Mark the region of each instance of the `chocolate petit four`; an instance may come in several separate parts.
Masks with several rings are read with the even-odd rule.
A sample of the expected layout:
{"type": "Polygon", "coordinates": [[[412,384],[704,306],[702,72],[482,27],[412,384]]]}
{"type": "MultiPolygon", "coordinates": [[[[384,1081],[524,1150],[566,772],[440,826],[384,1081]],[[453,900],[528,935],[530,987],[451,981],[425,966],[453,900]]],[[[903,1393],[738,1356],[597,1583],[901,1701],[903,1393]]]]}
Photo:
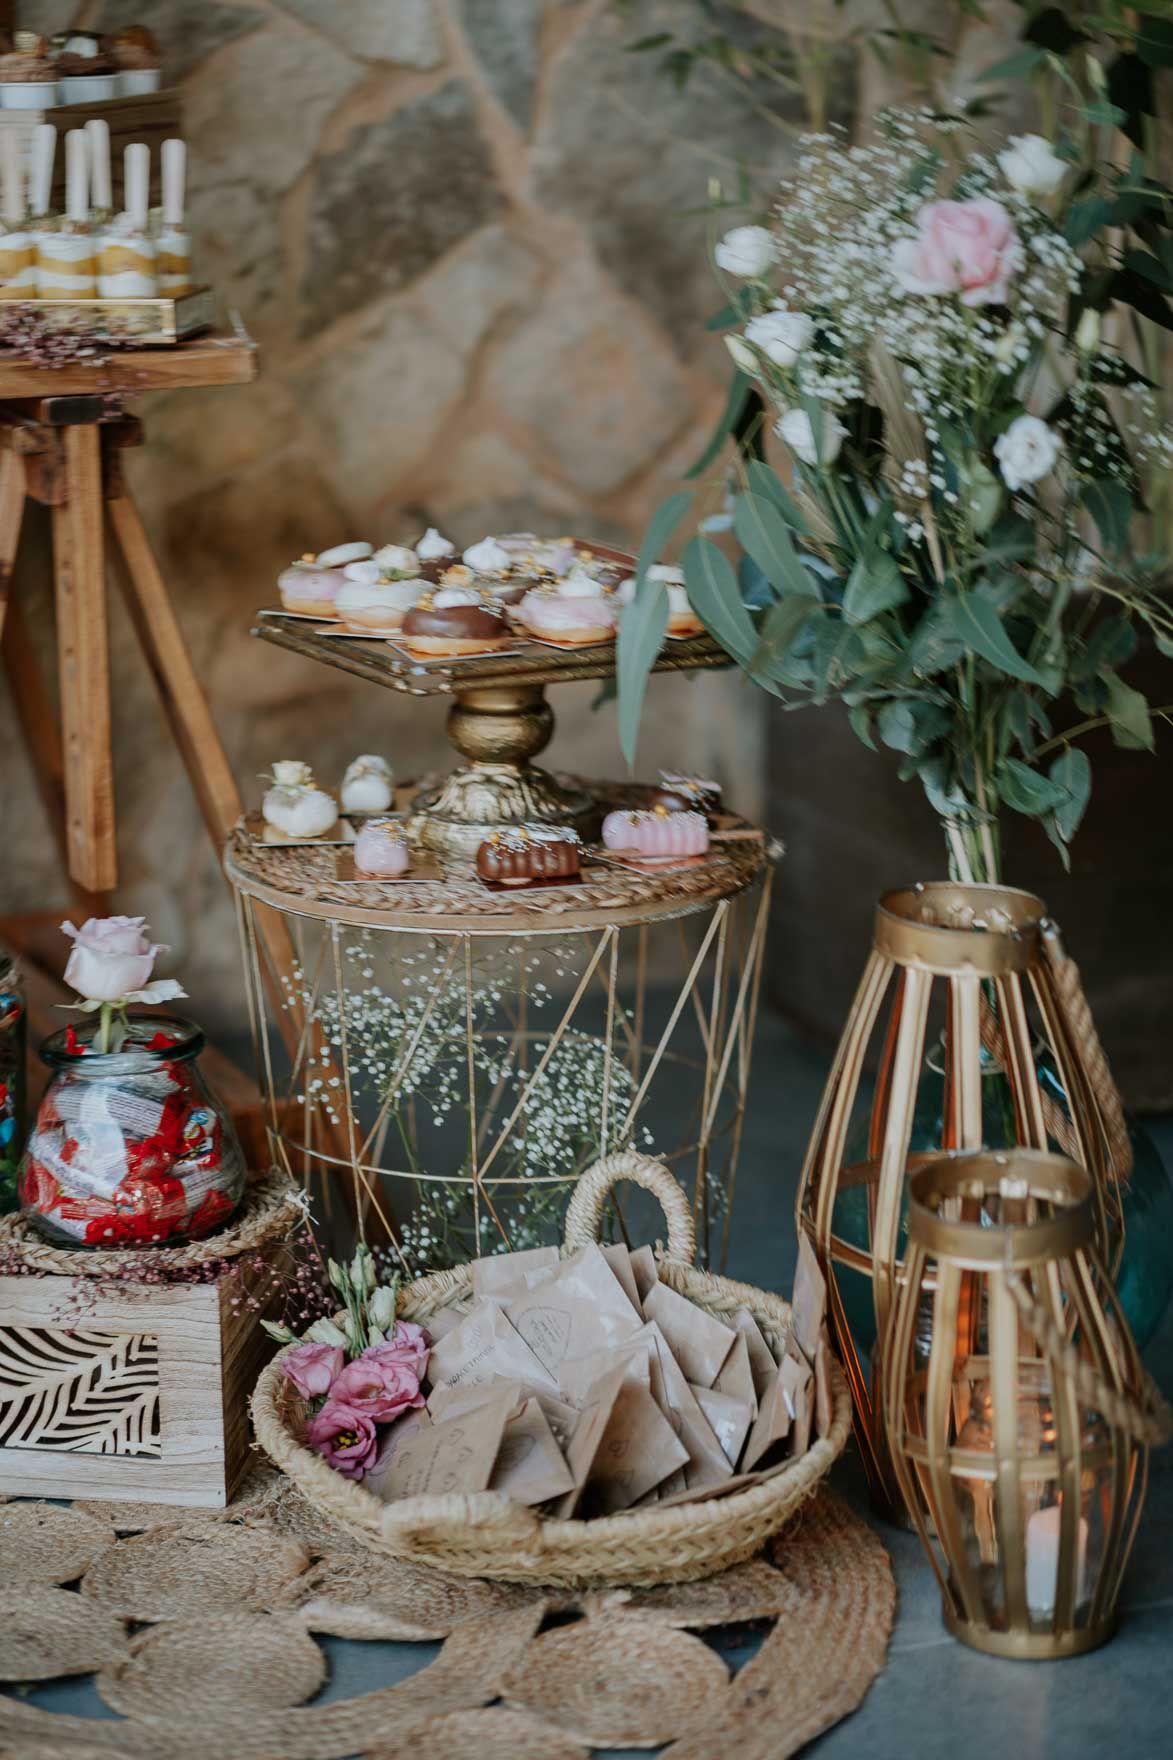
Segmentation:
{"type": "Polygon", "coordinates": [[[580,871],[580,838],[570,827],[523,824],[493,833],[477,849],[476,872],[484,882],[507,887],[522,887],[536,883],[576,879],[580,871]]]}
{"type": "Polygon", "coordinates": [[[482,594],[473,586],[453,581],[451,577],[466,571],[447,570],[440,586],[433,593],[424,593],[404,616],[401,631],[401,645],[413,656],[421,658],[470,655],[498,650],[508,645],[510,637],[504,608],[498,600],[482,594]]]}

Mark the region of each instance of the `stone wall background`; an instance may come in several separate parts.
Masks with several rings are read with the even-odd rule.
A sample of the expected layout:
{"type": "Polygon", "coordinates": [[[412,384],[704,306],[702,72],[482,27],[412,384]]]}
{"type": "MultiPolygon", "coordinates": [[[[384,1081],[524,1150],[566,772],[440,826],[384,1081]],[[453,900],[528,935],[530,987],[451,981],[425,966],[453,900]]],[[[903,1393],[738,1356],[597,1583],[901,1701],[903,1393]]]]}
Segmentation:
{"type": "MultiPolygon", "coordinates": [[[[198,265],[260,343],[262,375],[255,387],[157,396],[145,405],[149,442],[128,466],[238,779],[249,800],[274,757],[303,756],[330,782],[358,751],[383,751],[404,775],[450,760],[438,708],[403,700],[250,640],[251,612],[274,599],[273,577],[292,556],[348,538],[405,539],[432,522],[464,545],[495,529],[575,530],[635,545],[648,515],[700,449],[724,398],[725,352],[702,326],[720,298],[708,266],[703,205],[709,176],[734,180],[740,162],[765,182],[784,173],[805,115],[797,99],[780,126],[756,113],[717,75],[701,75],[681,98],[626,43],[682,19],[680,0],[637,0],[621,14],[606,0],[49,0],[20,7],[20,23],[46,31],[73,25],[110,29],[143,19],[157,31],[183,95],[198,265]]],[[[116,594],[111,596],[122,909],[146,913],[209,1026],[239,1026],[241,1000],[231,908],[116,594]]],[[[735,678],[652,681],[639,769],[649,775],[662,761],[717,774],[747,812],[763,807],[764,703],[735,678]]],[[[4,911],[35,910],[66,896],[3,696],[4,911]]],[[[558,693],[559,730],[548,760],[599,774],[621,771],[612,710],[591,711],[592,686],[558,693]]],[[[845,47],[835,60],[832,112],[842,119],[877,108],[902,80],[861,47],[845,47]]],[[[882,0],[825,10],[846,33],[885,21],[882,0]]],[[[52,651],[48,584],[27,568],[20,588],[36,601],[47,661],[52,651]]]]}

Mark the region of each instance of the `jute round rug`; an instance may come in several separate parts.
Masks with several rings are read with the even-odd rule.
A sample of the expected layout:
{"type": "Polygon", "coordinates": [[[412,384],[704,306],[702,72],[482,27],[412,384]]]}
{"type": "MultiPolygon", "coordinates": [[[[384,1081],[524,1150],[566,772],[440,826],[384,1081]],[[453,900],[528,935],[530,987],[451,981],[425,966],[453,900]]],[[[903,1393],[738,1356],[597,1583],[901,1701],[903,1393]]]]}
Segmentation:
{"type": "Polygon", "coordinates": [[[567,1760],[616,1745],[662,1748],[667,1760],[711,1760],[717,1752],[748,1760],[782,1760],[856,1708],[884,1664],[896,1598],[888,1557],[877,1535],[834,1493],[822,1488],[763,1556],[703,1583],[635,1592],[547,1593],[465,1580],[384,1558],[366,1561],[345,1536],[339,1542],[287,1482],[261,1470],[229,1510],[212,1515],[128,1507],[103,1524],[97,1504],[72,1515],[29,1500],[6,1505],[9,1562],[36,1578],[23,1610],[21,1640],[3,1676],[12,1686],[91,1671],[114,1720],[45,1712],[15,1692],[0,1695],[0,1760],[116,1760],[378,1760],[515,1756],[567,1760]],[[443,1639],[437,1659],[396,1684],[344,1701],[309,1703],[329,1671],[320,1633],[358,1638],[443,1639]],[[758,1653],[732,1676],[723,1656],[698,1633],[746,1622],[767,1629],[758,1653]]]}

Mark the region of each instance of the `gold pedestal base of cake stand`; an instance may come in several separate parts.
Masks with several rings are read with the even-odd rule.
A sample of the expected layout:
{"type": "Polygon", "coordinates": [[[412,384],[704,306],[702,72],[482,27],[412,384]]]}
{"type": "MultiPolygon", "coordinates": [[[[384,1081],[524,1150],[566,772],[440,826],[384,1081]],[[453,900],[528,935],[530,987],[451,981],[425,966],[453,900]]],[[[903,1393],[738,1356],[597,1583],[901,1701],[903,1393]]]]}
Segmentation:
{"type": "Polygon", "coordinates": [[[494,831],[528,821],[572,825],[586,841],[598,836],[600,809],[589,792],[571,779],[558,779],[528,761],[548,745],[554,729],[554,715],[541,684],[501,684],[458,691],[448,718],[448,737],[467,761],[440,784],[415,796],[408,831],[413,842],[448,858],[473,859],[480,844],[494,831]]]}

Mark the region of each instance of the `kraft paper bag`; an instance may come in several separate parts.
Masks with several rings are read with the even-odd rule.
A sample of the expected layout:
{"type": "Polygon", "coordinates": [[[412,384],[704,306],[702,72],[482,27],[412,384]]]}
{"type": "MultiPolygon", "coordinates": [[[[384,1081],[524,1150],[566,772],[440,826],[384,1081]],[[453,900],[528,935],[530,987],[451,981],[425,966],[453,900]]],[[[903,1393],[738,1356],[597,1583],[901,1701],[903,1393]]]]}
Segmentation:
{"type": "Polygon", "coordinates": [[[778,1366],[769,1345],[756,1320],[747,1308],[741,1307],[734,1312],[731,1323],[745,1338],[756,1393],[760,1402],[765,1389],[778,1366]]]}
{"type": "Polygon", "coordinates": [[[552,1507],[551,1514],[560,1519],[568,1519],[575,1513],[586,1486],[587,1477],[626,1376],[626,1367],[618,1366],[597,1382],[592,1390],[591,1398],[580,1412],[566,1454],[566,1459],[574,1480],[574,1488],[552,1507]]]}
{"type": "Polygon", "coordinates": [[[736,1469],[753,1420],[753,1412],[749,1403],[713,1389],[704,1389],[693,1385],[691,1389],[701,1410],[714,1432],[732,1469],[736,1469]]]}
{"type": "Polygon", "coordinates": [[[658,1280],[658,1273],[653,1247],[645,1245],[630,1254],[630,1265],[641,1308],[649,1292],[658,1280]]]}
{"type": "Polygon", "coordinates": [[[806,1362],[788,1349],[779,1372],[781,1389],[791,1411],[793,1423],[790,1452],[795,1459],[805,1455],[809,1447],[814,1415],[813,1372],[806,1362]]]}
{"type": "Polygon", "coordinates": [[[758,1414],[748,1438],[742,1458],[743,1472],[750,1472],[788,1441],[794,1417],[792,1403],[787,1401],[782,1387],[781,1370],[775,1369],[760,1399],[758,1414]]]}
{"type": "Polygon", "coordinates": [[[478,1305],[455,1330],[433,1345],[427,1367],[427,1378],[430,1385],[470,1386],[489,1382],[495,1377],[520,1381],[529,1386],[557,1394],[557,1382],[518,1334],[500,1304],[491,1299],[478,1305]]]}
{"type": "Polygon", "coordinates": [[[733,1330],[699,1308],[665,1283],[657,1282],[645,1298],[644,1309],[647,1319],[657,1324],[686,1378],[694,1386],[711,1388],[728,1356],[736,1337],[733,1330]]]}
{"type": "Polygon", "coordinates": [[[614,1514],[632,1505],[685,1464],[688,1454],[644,1383],[625,1375],[621,1366],[598,1381],[584,1412],[593,1449],[588,1460],[585,1437],[583,1446],[572,1445],[571,1460],[577,1477],[586,1461],[585,1476],[576,1493],[575,1512],[583,1517],[614,1514]],[[605,1420],[600,1426],[596,1414],[605,1413],[605,1420]]]}
{"type": "Polygon", "coordinates": [[[833,1420],[833,1399],[831,1369],[833,1358],[829,1336],[825,1325],[820,1333],[815,1362],[815,1412],[814,1425],[816,1433],[821,1439],[829,1434],[833,1420]]]}
{"type": "Polygon", "coordinates": [[[534,1506],[564,1495],[574,1488],[574,1478],[537,1397],[530,1396],[508,1419],[488,1488],[498,1491],[527,1506],[534,1506]]]}
{"type": "Polygon", "coordinates": [[[750,1409],[751,1421],[756,1417],[759,1403],[749,1358],[747,1339],[743,1333],[738,1332],[728,1357],[713,1385],[713,1390],[723,1393],[748,1405],[750,1409]]]}
{"type": "Polygon", "coordinates": [[[620,1343],[639,1330],[641,1321],[598,1245],[592,1243],[561,1265],[549,1279],[505,1305],[506,1316],[555,1382],[562,1363],[620,1343]]]}
{"type": "Polygon", "coordinates": [[[459,1416],[495,1398],[510,1399],[514,1407],[519,1407],[531,1393],[519,1381],[496,1376],[489,1381],[466,1384],[444,1384],[434,1388],[428,1398],[427,1409],[432,1420],[437,1423],[459,1416]]]}
{"type": "Polygon", "coordinates": [[[420,1408],[403,1413],[391,1424],[380,1446],[376,1462],[364,1477],[363,1486],[382,1500],[387,1501],[384,1484],[396,1454],[402,1445],[419,1432],[432,1427],[432,1419],[426,1409],[420,1408]]]}
{"type": "Polygon", "coordinates": [[[471,1262],[471,1277],[473,1293],[476,1298],[505,1297],[525,1291],[530,1272],[555,1268],[559,1262],[559,1252],[556,1247],[550,1246],[482,1257],[471,1262]]]}
{"type": "Polygon", "coordinates": [[[626,1294],[636,1315],[642,1317],[642,1309],[641,1298],[631,1265],[631,1254],[624,1243],[602,1246],[602,1252],[610,1268],[626,1294]]]}
{"type": "Polygon", "coordinates": [[[648,1321],[648,1330],[656,1345],[657,1359],[652,1371],[652,1392],[689,1455],[685,1469],[689,1488],[699,1488],[727,1477],[731,1470],[724,1452],[657,1324],[648,1321]]]}
{"type": "Polygon", "coordinates": [[[792,1301],[790,1337],[796,1341],[808,1364],[813,1366],[826,1310],[826,1283],[808,1236],[800,1229],[798,1243],[798,1257],[792,1301]]]}
{"type": "Polygon", "coordinates": [[[382,1481],[381,1497],[389,1502],[417,1496],[457,1493],[470,1495],[488,1489],[510,1409],[509,1396],[492,1398],[462,1415],[421,1429],[397,1448],[382,1481]]]}
{"type": "Polygon", "coordinates": [[[425,1327],[430,1343],[434,1345],[460,1326],[472,1311],[473,1303],[463,1300],[438,1309],[428,1317],[425,1327]]]}
{"type": "Polygon", "coordinates": [[[618,1367],[625,1366],[629,1377],[640,1381],[650,1388],[655,1345],[652,1339],[643,1330],[618,1347],[602,1349],[562,1364],[559,1375],[560,1393],[575,1407],[580,1408],[589,1403],[595,1385],[605,1374],[618,1367]]]}

